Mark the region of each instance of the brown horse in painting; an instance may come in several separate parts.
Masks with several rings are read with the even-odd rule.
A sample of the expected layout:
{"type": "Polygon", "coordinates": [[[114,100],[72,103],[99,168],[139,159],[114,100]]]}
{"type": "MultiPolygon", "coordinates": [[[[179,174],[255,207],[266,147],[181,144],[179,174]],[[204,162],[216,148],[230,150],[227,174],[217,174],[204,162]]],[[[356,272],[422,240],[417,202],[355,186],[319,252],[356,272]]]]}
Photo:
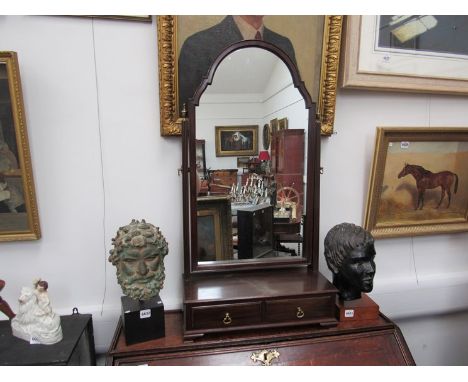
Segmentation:
{"type": "Polygon", "coordinates": [[[446,193],[448,196],[448,201],[447,208],[449,208],[451,200],[451,186],[455,180],[454,193],[456,193],[458,188],[458,175],[449,171],[444,171],[436,173],[433,173],[421,166],[417,165],[405,164],[405,166],[399,174],[397,178],[401,178],[409,174],[415,178],[418,195],[418,201],[415,209],[422,209],[424,204],[424,194],[426,189],[433,189],[441,186],[441,198],[436,208],[439,208],[446,193]]]}

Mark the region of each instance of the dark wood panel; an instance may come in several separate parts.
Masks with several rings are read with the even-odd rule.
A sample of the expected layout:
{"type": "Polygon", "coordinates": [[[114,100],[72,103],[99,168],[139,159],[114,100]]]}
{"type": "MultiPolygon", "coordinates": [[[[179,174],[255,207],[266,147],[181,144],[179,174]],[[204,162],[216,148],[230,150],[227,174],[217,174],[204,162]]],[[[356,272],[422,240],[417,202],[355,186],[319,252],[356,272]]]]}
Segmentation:
{"type": "Polygon", "coordinates": [[[412,358],[408,357],[404,349],[400,346],[401,340],[397,331],[393,330],[366,332],[351,335],[337,336],[271,343],[264,346],[242,346],[227,348],[217,348],[183,352],[175,354],[170,353],[145,356],[127,357],[116,362],[120,365],[134,365],[143,364],[163,366],[187,366],[192,365],[215,366],[253,366],[262,364],[253,360],[251,355],[264,349],[270,351],[276,350],[280,356],[270,364],[281,366],[349,366],[353,365],[360,366],[401,366],[414,364],[412,358]]]}
{"type": "Polygon", "coordinates": [[[185,290],[185,303],[193,303],[212,302],[228,300],[232,301],[239,300],[250,300],[270,298],[288,298],[301,297],[307,295],[321,295],[327,293],[336,293],[336,289],[324,276],[317,272],[304,268],[291,268],[286,269],[250,272],[236,272],[221,274],[205,275],[199,278],[194,276],[184,282],[185,290]]]}

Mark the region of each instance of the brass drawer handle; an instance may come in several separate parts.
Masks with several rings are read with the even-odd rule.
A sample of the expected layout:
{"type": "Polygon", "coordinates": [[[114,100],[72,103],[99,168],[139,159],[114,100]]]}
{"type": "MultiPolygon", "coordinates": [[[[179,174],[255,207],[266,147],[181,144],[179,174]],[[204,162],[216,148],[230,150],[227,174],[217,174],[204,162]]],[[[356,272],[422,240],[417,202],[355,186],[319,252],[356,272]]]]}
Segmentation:
{"type": "Polygon", "coordinates": [[[297,307],[296,317],[299,319],[302,319],[303,318],[305,314],[303,310],[302,311],[301,307],[297,307]]]}
{"type": "Polygon", "coordinates": [[[232,320],[229,314],[230,313],[226,313],[224,318],[223,319],[223,323],[226,325],[228,325],[232,323],[232,320]]]}
{"type": "Polygon", "coordinates": [[[280,354],[276,349],[270,350],[265,350],[258,351],[251,354],[250,359],[254,362],[260,362],[262,366],[271,366],[274,360],[279,358],[280,354]]]}

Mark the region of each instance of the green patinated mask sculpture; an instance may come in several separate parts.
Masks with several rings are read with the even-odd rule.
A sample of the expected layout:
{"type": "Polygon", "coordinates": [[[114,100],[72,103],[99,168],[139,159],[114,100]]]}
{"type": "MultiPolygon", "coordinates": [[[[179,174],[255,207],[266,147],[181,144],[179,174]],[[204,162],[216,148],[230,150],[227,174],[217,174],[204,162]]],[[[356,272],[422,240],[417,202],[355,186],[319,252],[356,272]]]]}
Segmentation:
{"type": "Polygon", "coordinates": [[[116,235],[112,240],[114,248],[110,250],[109,261],[116,266],[117,278],[124,294],[129,297],[138,300],[147,300],[157,295],[163,287],[165,277],[164,258],[168,253],[168,245],[159,228],[145,221],[132,220],[131,224],[119,228],[116,235]]]}

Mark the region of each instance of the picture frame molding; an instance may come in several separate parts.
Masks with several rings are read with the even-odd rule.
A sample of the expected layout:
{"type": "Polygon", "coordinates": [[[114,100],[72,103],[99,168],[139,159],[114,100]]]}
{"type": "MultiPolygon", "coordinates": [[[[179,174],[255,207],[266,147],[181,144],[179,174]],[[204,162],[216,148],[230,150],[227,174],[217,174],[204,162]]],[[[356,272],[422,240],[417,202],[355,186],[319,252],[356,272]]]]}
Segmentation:
{"type": "Polygon", "coordinates": [[[427,93],[446,94],[464,95],[468,94],[468,81],[452,78],[438,78],[425,76],[382,73],[372,73],[359,71],[359,57],[361,46],[360,30],[361,30],[362,17],[376,17],[374,16],[367,16],[349,15],[345,17],[343,28],[343,53],[341,59],[340,77],[339,84],[342,88],[373,90],[390,91],[395,91],[427,93]]]}
{"type": "Polygon", "coordinates": [[[386,238],[416,236],[439,234],[444,234],[468,231],[468,205],[466,210],[464,219],[453,219],[450,221],[421,224],[407,224],[405,225],[397,223],[383,227],[377,227],[377,216],[380,199],[380,190],[383,180],[387,157],[388,143],[396,141],[423,142],[432,141],[436,142],[445,141],[468,141],[468,127],[433,127],[429,128],[423,127],[378,127],[377,131],[372,165],[370,174],[363,226],[367,230],[376,238],[386,238]],[[440,139],[443,135],[444,139],[440,139]]]}
{"type": "MultiPolygon", "coordinates": [[[[178,105],[178,73],[177,48],[177,16],[167,15],[157,16],[158,65],[159,81],[160,127],[160,134],[165,137],[181,135],[183,118],[180,112],[182,105],[178,105]]],[[[343,15],[324,16],[324,29],[322,47],[322,59],[319,90],[319,98],[317,102],[317,118],[321,125],[321,135],[332,135],[335,115],[336,96],[338,85],[338,74],[340,61],[341,42],[343,15]]]]}

